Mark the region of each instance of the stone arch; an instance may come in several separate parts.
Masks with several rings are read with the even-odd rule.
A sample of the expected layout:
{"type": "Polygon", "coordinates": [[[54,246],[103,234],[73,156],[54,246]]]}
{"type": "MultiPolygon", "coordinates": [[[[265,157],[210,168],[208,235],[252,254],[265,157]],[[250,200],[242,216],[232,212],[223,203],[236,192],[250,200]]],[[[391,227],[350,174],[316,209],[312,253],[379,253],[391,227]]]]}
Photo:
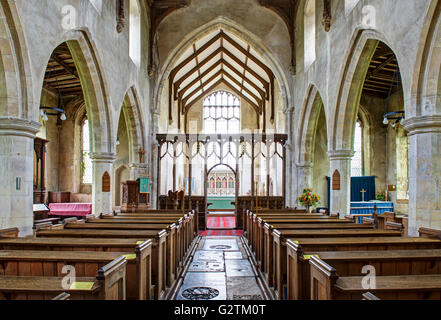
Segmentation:
{"type": "Polygon", "coordinates": [[[353,150],[353,145],[354,133],[353,128],[357,119],[359,102],[360,102],[364,82],[369,66],[371,60],[377,47],[379,41],[384,42],[395,53],[390,43],[381,33],[374,30],[359,29],[354,33],[349,50],[348,49],[346,62],[341,73],[340,83],[335,110],[331,124],[333,128],[329,129],[332,134],[330,141],[330,150],[353,150]]]}
{"type": "MultiPolygon", "coordinates": [[[[78,72],[81,82],[88,118],[90,122],[90,133],[92,156],[106,155],[111,157],[115,152],[115,142],[113,141],[114,133],[112,127],[112,117],[110,100],[104,74],[96,48],[87,30],[71,30],[60,35],[53,48],[48,54],[46,61],[49,61],[49,58],[54,49],[64,42],[66,42],[70,50],[78,72]]],[[[41,89],[44,79],[44,72],[41,77],[40,87],[41,89]]]]}
{"type": "MultiPolygon", "coordinates": [[[[130,163],[138,162],[137,157],[137,152],[141,147],[144,151],[146,149],[145,134],[145,129],[142,117],[138,95],[135,87],[131,86],[127,92],[124,98],[122,106],[121,111],[124,115],[126,120],[126,126],[128,130],[129,140],[129,151],[130,163]]],[[[115,137],[118,135],[116,133],[115,137]]]]}
{"type": "Polygon", "coordinates": [[[0,4],[0,40],[2,44],[0,51],[0,82],[2,85],[0,88],[0,116],[12,117],[37,121],[39,112],[32,109],[31,105],[38,105],[38,100],[33,100],[33,93],[31,77],[31,71],[27,47],[20,21],[14,2],[2,1],[0,4]]]}
{"type": "Polygon", "coordinates": [[[406,118],[426,115],[441,114],[441,22],[441,2],[437,0],[432,0],[429,6],[428,11],[419,43],[420,47],[418,51],[411,87],[410,103],[406,104],[412,107],[406,109],[406,118]]]}
{"type": "Polygon", "coordinates": [[[121,183],[130,179],[130,169],[125,165],[121,165],[120,167],[115,170],[115,174],[114,175],[115,179],[114,198],[114,203],[117,207],[121,205],[122,191],[121,183]]]}
{"type": "Polygon", "coordinates": [[[278,80],[279,85],[282,96],[282,100],[286,110],[291,108],[292,104],[292,99],[290,91],[290,85],[281,64],[276,59],[269,49],[265,46],[265,42],[257,37],[242,26],[231,20],[224,17],[218,17],[218,18],[196,29],[192,32],[182,41],[181,41],[169,55],[164,64],[161,70],[157,84],[154,90],[153,104],[155,113],[158,114],[162,103],[161,98],[166,90],[168,78],[174,66],[179,59],[194,42],[215,31],[221,29],[233,34],[245,42],[250,44],[257,53],[268,62],[268,66],[273,72],[278,80]]]}
{"type": "Polygon", "coordinates": [[[321,109],[325,112],[325,117],[327,120],[326,111],[320,93],[315,85],[310,85],[308,89],[304,105],[302,109],[298,139],[299,153],[297,159],[298,163],[302,165],[314,162],[314,159],[315,133],[317,128],[317,124],[321,109]]]}

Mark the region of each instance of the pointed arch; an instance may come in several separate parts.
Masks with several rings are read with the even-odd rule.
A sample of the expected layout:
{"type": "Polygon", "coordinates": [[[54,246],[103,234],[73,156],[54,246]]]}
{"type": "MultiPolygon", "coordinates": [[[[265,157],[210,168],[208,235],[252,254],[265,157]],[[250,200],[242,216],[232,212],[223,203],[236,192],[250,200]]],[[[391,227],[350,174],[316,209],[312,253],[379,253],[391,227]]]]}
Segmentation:
{"type": "Polygon", "coordinates": [[[321,110],[325,113],[325,117],[327,120],[326,113],[320,93],[315,85],[310,85],[308,89],[304,105],[302,109],[298,139],[299,153],[297,159],[298,163],[303,165],[315,162],[314,161],[314,157],[315,135],[321,110]]]}
{"type": "Polygon", "coordinates": [[[410,97],[404,97],[411,101],[406,109],[406,118],[417,116],[421,116],[433,114],[441,114],[441,1],[436,0],[432,0],[430,4],[423,28],[419,43],[420,47],[418,53],[412,80],[410,97]]]}
{"type": "Polygon", "coordinates": [[[1,1],[0,6],[0,40],[2,44],[0,51],[0,82],[2,85],[0,88],[0,117],[5,116],[38,121],[38,111],[33,106],[39,104],[33,95],[33,82],[28,80],[31,79],[31,71],[27,47],[20,21],[14,2],[8,1],[1,1]]]}
{"type": "Polygon", "coordinates": [[[342,70],[340,80],[340,85],[338,93],[336,106],[331,121],[332,126],[329,132],[332,132],[330,143],[330,150],[352,150],[354,138],[354,128],[357,118],[360,100],[363,89],[363,85],[369,68],[370,63],[378,45],[379,41],[381,41],[391,48],[390,42],[380,33],[374,30],[359,29],[355,32],[351,42],[351,45],[347,53],[347,61],[342,70]]]}
{"type": "Polygon", "coordinates": [[[120,113],[124,113],[126,121],[126,126],[128,131],[129,139],[129,160],[131,164],[137,162],[137,151],[141,149],[145,150],[146,146],[145,135],[145,129],[136,88],[133,86],[130,87],[125,96],[120,113]]]}

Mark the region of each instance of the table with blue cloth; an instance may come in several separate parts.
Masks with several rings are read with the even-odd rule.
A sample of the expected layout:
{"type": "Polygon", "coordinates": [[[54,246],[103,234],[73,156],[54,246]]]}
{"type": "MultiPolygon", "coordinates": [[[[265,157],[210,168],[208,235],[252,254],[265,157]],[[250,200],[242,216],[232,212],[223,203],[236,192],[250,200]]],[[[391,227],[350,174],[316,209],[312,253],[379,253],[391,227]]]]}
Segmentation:
{"type": "Polygon", "coordinates": [[[350,215],[357,215],[357,223],[361,224],[364,217],[372,217],[374,210],[376,204],[377,214],[382,214],[386,212],[394,212],[394,202],[374,201],[369,202],[351,202],[351,210],[350,215]]]}

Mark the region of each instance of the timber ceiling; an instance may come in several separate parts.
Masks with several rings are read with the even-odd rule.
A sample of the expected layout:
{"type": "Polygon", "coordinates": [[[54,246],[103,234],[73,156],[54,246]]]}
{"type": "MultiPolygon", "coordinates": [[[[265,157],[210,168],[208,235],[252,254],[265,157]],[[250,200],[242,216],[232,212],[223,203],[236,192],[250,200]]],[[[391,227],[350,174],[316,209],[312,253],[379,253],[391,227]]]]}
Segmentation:
{"type": "Polygon", "coordinates": [[[81,83],[72,55],[66,43],[64,43],[55,49],[48,63],[44,80],[44,87],[55,94],[61,95],[63,99],[71,99],[83,94],[81,83]]]}
{"type": "Polygon", "coordinates": [[[365,94],[382,98],[386,98],[391,94],[401,89],[401,77],[396,57],[390,48],[382,42],[380,42],[370,63],[369,69],[364,83],[363,92],[365,94]]]}
{"type": "MultiPolygon", "coordinates": [[[[292,54],[292,64],[293,72],[295,72],[295,56],[294,52],[295,34],[295,21],[300,2],[300,0],[258,0],[258,2],[261,6],[271,10],[281,17],[281,18],[285,23],[290,34],[292,54]]],[[[151,30],[150,41],[150,57],[152,59],[153,47],[153,42],[160,23],[170,14],[179,9],[190,6],[191,0],[146,0],[150,11],[151,30]]],[[[150,62],[152,68],[152,60],[150,62]]],[[[324,0],[325,2],[330,0],[324,0]]]]}
{"type": "Polygon", "coordinates": [[[185,115],[192,106],[204,95],[221,84],[225,85],[234,93],[254,107],[257,114],[264,115],[267,102],[271,103],[272,111],[274,107],[274,74],[264,63],[255,50],[248,44],[228,32],[221,30],[219,32],[208,35],[194,43],[182,56],[171,73],[169,78],[170,102],[177,101],[179,114],[185,115]]]}

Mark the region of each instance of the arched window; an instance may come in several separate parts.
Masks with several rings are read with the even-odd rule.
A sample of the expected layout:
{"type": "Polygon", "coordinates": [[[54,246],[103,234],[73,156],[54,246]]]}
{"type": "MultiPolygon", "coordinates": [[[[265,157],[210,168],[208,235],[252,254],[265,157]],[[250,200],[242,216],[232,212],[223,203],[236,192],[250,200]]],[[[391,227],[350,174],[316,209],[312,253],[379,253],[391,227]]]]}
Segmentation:
{"type": "Polygon", "coordinates": [[[133,62],[139,67],[141,62],[141,18],[138,0],[130,0],[130,14],[129,21],[130,25],[129,30],[130,33],[129,38],[129,46],[130,56],[133,62]]]}
{"type": "Polygon", "coordinates": [[[355,127],[354,144],[354,149],[355,153],[351,163],[351,175],[354,177],[364,176],[363,159],[363,128],[362,121],[358,120],[355,127]]]}
{"type": "Polygon", "coordinates": [[[305,70],[309,68],[316,59],[316,7],[315,0],[308,0],[305,5],[304,14],[304,56],[305,70]]]}
{"type": "Polygon", "coordinates": [[[204,131],[208,134],[220,133],[225,134],[236,134],[240,133],[240,100],[235,96],[224,91],[219,91],[212,94],[205,99],[203,103],[204,111],[204,131]]]}
{"type": "Polygon", "coordinates": [[[81,173],[81,180],[83,184],[92,184],[92,162],[90,156],[90,144],[89,125],[87,117],[83,122],[81,128],[81,164],[82,168],[81,173]]]}

